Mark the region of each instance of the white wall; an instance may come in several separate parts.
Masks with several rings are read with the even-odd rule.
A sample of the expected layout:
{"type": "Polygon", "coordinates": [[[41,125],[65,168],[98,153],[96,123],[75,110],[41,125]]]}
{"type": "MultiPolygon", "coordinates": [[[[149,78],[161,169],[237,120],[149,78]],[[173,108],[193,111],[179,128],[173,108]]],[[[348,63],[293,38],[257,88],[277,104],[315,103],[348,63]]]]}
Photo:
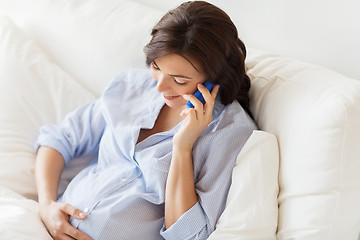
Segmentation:
{"type": "MultiPolygon", "coordinates": [[[[230,16],[238,27],[240,37],[248,47],[255,48],[295,58],[320,65],[332,69],[352,78],[360,79],[360,0],[237,0],[208,0],[212,3],[225,10],[230,16]]],[[[169,9],[175,7],[183,1],[177,0],[159,0],[155,1],[143,0],[134,0],[151,6],[155,6],[165,12],[169,9]]]]}

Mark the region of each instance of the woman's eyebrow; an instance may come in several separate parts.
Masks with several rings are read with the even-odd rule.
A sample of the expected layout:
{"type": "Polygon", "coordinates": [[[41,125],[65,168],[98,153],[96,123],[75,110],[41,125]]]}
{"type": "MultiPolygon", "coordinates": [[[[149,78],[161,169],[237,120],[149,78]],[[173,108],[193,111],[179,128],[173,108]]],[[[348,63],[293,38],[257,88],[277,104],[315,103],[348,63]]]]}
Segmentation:
{"type": "Polygon", "coordinates": [[[192,79],[192,78],[187,76],[181,75],[179,75],[167,74],[172,77],[184,78],[188,79],[192,79]]]}

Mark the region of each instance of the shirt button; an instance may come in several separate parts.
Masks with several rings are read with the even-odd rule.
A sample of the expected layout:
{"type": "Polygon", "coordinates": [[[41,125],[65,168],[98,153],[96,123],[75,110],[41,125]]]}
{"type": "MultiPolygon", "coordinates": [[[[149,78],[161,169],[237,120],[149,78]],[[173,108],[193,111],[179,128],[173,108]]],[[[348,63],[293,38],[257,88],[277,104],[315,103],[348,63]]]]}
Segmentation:
{"type": "Polygon", "coordinates": [[[88,213],[89,212],[89,208],[85,208],[84,211],[84,213],[88,213]]]}
{"type": "Polygon", "coordinates": [[[124,183],[128,180],[126,178],[122,178],[121,181],[122,182],[124,183]]]}

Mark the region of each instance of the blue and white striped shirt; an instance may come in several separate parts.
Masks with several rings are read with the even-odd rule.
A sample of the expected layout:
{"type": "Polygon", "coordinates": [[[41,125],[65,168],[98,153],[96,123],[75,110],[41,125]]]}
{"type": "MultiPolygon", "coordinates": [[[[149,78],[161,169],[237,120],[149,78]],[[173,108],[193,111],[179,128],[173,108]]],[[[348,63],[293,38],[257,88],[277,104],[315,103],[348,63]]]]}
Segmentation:
{"type": "Polygon", "coordinates": [[[71,113],[59,125],[51,124],[43,126],[35,148],[42,146],[52,147],[62,154],[67,165],[74,158],[88,156],[98,153],[92,162],[72,180],[59,201],[66,202],[84,211],[88,215],[84,220],[70,219],[71,224],[94,239],[200,239],[206,239],[214,229],[217,220],[224,209],[233,167],[237,156],[246,141],[256,126],[237,101],[225,107],[217,98],[215,102],[212,121],[195,143],[193,149],[193,161],[196,192],[198,196],[198,202],[186,212],[168,229],[164,230],[164,210],[166,181],[172,157],[172,139],[182,122],[169,131],[155,134],[137,144],[140,128],[151,129],[164,103],[163,97],[155,88],[156,82],[151,76],[148,70],[131,70],[122,73],[116,77],[98,100],[83,106],[71,113]]]}

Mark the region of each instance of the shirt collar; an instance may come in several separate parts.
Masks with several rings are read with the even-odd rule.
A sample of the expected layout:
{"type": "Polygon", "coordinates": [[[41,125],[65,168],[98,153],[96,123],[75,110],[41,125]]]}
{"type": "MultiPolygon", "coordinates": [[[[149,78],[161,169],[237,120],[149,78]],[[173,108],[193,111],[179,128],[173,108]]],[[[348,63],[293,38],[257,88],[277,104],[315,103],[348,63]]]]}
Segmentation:
{"type": "MultiPolygon", "coordinates": [[[[143,119],[145,120],[142,123],[144,128],[145,127],[150,129],[153,128],[153,127],[158,116],[160,111],[164,105],[165,103],[164,99],[161,93],[157,92],[158,91],[154,88],[156,92],[153,96],[153,100],[152,98],[148,103],[148,117],[143,119]]],[[[218,95],[215,100],[212,116],[212,122],[214,122],[215,118],[216,120],[223,110],[224,110],[225,106],[221,103],[220,96],[218,95]]],[[[182,121],[177,124],[177,125],[167,132],[169,134],[174,135],[179,129],[183,121],[182,121]]]]}

